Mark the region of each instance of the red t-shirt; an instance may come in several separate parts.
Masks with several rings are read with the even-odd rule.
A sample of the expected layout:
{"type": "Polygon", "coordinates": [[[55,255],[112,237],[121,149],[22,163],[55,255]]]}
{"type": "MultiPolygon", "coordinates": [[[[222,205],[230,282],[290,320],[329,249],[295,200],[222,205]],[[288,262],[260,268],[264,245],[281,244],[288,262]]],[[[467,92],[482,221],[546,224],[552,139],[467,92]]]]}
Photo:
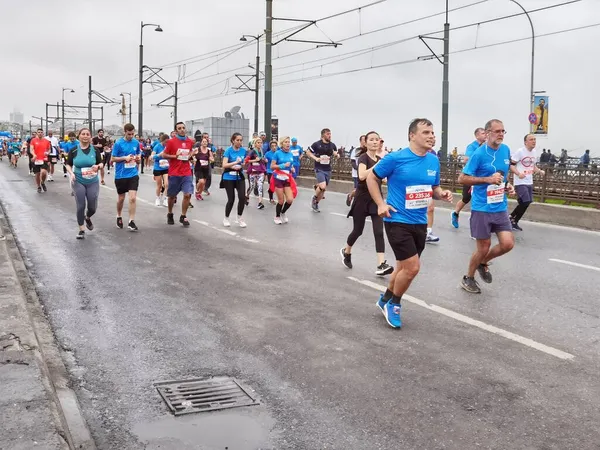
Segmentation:
{"type": "Polygon", "coordinates": [[[48,158],[46,153],[50,151],[51,147],[50,141],[44,138],[40,139],[36,137],[31,140],[30,144],[33,148],[34,160],[40,160],[47,161],[48,158]]]}
{"type": "Polygon", "coordinates": [[[189,160],[193,149],[194,141],[189,138],[181,141],[177,136],[168,140],[164,148],[164,154],[174,155],[178,153],[176,152],[181,149],[183,151],[177,159],[169,159],[169,166],[168,175],[173,176],[191,176],[192,172],[189,160]]]}

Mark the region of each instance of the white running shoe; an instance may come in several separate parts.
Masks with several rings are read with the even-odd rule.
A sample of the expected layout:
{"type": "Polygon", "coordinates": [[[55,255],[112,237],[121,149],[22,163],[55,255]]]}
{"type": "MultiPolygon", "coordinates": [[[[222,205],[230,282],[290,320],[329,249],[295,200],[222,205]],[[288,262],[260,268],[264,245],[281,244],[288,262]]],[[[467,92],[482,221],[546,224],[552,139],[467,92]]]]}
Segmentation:
{"type": "Polygon", "coordinates": [[[283,223],[281,217],[275,217],[274,219],[274,223],[277,225],[281,225],[283,223]]]}
{"type": "Polygon", "coordinates": [[[236,221],[240,228],[245,228],[248,226],[242,217],[238,217],[236,221]]]}
{"type": "Polygon", "coordinates": [[[288,223],[289,221],[289,220],[286,215],[287,214],[281,213],[281,219],[284,224],[288,223]]]}
{"type": "Polygon", "coordinates": [[[223,226],[226,227],[230,227],[231,225],[229,218],[228,219],[227,217],[223,219],[223,226]]]}
{"type": "Polygon", "coordinates": [[[157,197],[155,201],[155,206],[159,207],[163,205],[162,204],[160,197],[157,197]]]}

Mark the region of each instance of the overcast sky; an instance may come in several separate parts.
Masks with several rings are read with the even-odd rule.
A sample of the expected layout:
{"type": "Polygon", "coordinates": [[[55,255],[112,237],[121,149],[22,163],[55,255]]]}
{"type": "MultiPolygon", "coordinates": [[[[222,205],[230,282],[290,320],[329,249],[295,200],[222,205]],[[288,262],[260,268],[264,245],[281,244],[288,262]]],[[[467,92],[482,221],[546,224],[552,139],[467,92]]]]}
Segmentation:
{"type": "MultiPolygon", "coordinates": [[[[76,92],[66,96],[67,103],[85,105],[87,101],[87,76],[93,76],[93,89],[118,100],[120,92],[133,92],[134,122],[137,126],[137,76],[140,21],[160,24],[165,32],[156,34],[151,26],[144,29],[145,64],[158,67],[189,58],[186,67],[173,66],[161,73],[169,82],[180,79],[180,121],[220,115],[237,104],[253,124],[254,93],[247,92],[207,99],[241,86],[233,75],[253,72],[244,66],[255,61],[256,46],[252,43],[227,57],[221,50],[215,57],[198,61],[192,57],[239,44],[241,34],[262,34],[265,27],[265,4],[263,0],[180,1],[148,0],[29,0],[25,2],[2,0],[4,64],[0,89],[0,119],[7,119],[14,107],[25,113],[26,118],[44,115],[45,103],[60,102],[62,87],[74,88],[76,92]]],[[[273,114],[279,118],[280,135],[294,135],[305,146],[318,139],[320,128],[331,127],[334,143],[350,146],[366,131],[375,130],[393,147],[406,146],[406,126],[413,117],[423,116],[432,120],[441,145],[441,103],[442,65],[434,59],[319,78],[314,77],[396,62],[410,61],[430,53],[419,40],[409,38],[443,29],[443,15],[351,39],[346,38],[444,11],[445,0],[388,0],[380,4],[324,22],[295,36],[299,39],[342,41],[341,47],[316,49],[311,44],[283,42],[273,48],[274,70],[273,114]],[[408,40],[376,51],[355,55],[349,53],[404,39],[408,40]],[[338,55],[346,60],[317,60],[338,55]],[[294,56],[284,56],[304,50],[310,50],[294,56]]],[[[450,108],[449,149],[458,146],[461,152],[472,141],[474,128],[494,117],[503,120],[508,133],[506,140],[511,147],[519,147],[528,128],[531,40],[490,47],[486,45],[532,36],[526,16],[517,17],[451,32],[451,52],[474,49],[450,55],[450,108]]],[[[555,153],[566,147],[572,156],[579,156],[586,147],[600,157],[600,142],[588,131],[597,129],[600,69],[596,45],[600,40],[600,26],[540,38],[536,40],[535,90],[545,90],[550,97],[549,137],[538,139],[538,147],[551,148],[555,153]]],[[[583,0],[578,3],[532,14],[537,35],[541,35],[600,22],[600,0],[583,0]]],[[[274,17],[317,19],[367,4],[374,0],[274,0],[274,17]]],[[[452,27],[474,23],[519,12],[519,8],[509,0],[490,0],[449,14],[452,27]]],[[[169,88],[153,92],[151,86],[145,85],[144,127],[166,132],[172,128],[171,109],[151,106],[172,94],[169,88]]],[[[558,4],[565,0],[520,0],[527,10],[558,4]]],[[[116,106],[105,111],[105,124],[120,124],[116,106]]],[[[475,3],[479,0],[450,0],[450,9],[475,3]]],[[[275,33],[291,27],[295,23],[278,21],[274,26],[275,33]]],[[[439,55],[443,50],[441,40],[428,42],[439,55]]],[[[260,129],[264,128],[261,84],[260,129]]],[[[264,42],[260,45],[261,59],[264,63],[264,42]]]]}

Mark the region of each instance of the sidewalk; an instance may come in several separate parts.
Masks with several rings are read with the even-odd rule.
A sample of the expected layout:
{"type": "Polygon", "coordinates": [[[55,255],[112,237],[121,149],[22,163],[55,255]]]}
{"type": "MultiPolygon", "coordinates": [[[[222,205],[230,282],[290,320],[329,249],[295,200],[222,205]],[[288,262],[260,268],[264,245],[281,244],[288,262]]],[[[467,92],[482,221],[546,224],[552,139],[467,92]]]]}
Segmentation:
{"type": "Polygon", "coordinates": [[[0,450],[34,449],[68,449],[57,408],[52,398],[50,383],[44,374],[44,367],[32,323],[27,310],[25,296],[9,255],[6,238],[0,241],[0,427],[0,450]]]}

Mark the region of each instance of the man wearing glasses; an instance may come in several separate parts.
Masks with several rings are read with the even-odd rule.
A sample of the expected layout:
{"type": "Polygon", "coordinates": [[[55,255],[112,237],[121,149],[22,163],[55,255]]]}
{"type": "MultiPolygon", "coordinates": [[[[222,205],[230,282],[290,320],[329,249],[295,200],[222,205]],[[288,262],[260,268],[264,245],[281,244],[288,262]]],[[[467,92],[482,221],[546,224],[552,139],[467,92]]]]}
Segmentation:
{"type": "Polygon", "coordinates": [[[473,187],[472,197],[471,234],[476,241],[476,249],[471,258],[467,274],[462,278],[461,287],[471,293],[481,293],[481,289],[474,277],[476,270],[485,283],[492,283],[492,277],[488,265],[491,260],[509,252],[514,246],[514,237],[512,233],[512,226],[508,215],[507,190],[511,196],[514,192],[513,186],[508,183],[508,175],[511,165],[510,148],[503,143],[506,132],[502,122],[494,119],[487,122],[485,129],[487,140],[473,154],[459,177],[458,183],[473,187]],[[491,248],[491,233],[497,234],[498,244],[491,248]]]}

